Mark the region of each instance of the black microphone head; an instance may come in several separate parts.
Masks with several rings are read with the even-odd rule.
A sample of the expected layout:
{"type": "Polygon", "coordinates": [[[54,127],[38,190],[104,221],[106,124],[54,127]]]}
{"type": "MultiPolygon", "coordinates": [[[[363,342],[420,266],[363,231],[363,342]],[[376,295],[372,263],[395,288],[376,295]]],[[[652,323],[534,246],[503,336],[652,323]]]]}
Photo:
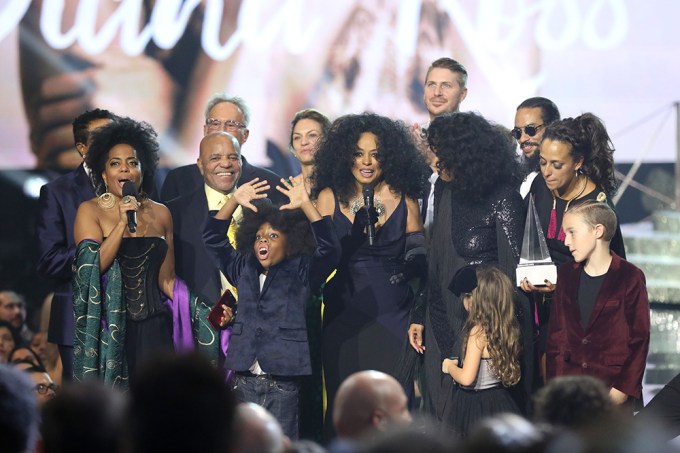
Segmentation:
{"type": "Polygon", "coordinates": [[[122,191],[122,195],[125,196],[132,196],[136,197],[138,194],[138,190],[136,185],[131,181],[127,181],[123,184],[122,191]]]}
{"type": "Polygon", "coordinates": [[[371,198],[374,194],[374,188],[373,186],[369,184],[364,184],[362,190],[363,196],[371,196],[371,198]]]}

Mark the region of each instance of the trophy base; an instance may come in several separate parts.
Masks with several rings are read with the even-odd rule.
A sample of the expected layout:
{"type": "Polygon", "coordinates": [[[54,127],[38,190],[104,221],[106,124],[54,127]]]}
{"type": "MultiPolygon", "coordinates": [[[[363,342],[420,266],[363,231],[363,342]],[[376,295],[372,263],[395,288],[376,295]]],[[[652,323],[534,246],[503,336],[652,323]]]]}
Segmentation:
{"type": "Polygon", "coordinates": [[[552,263],[540,263],[532,264],[531,263],[517,266],[516,271],[516,283],[519,287],[521,283],[525,278],[533,285],[536,286],[545,286],[545,280],[547,280],[553,284],[557,284],[557,267],[552,263]]]}

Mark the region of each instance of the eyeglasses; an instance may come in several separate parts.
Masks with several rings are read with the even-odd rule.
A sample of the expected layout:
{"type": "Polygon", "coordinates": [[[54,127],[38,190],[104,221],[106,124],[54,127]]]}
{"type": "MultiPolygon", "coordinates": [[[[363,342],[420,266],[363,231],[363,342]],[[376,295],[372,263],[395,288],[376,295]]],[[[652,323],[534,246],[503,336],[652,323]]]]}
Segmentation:
{"type": "Polygon", "coordinates": [[[511,133],[516,140],[519,140],[522,135],[522,130],[530,137],[534,137],[540,128],[545,126],[542,124],[540,125],[528,125],[524,127],[516,127],[512,129],[511,133]]]}
{"type": "Polygon", "coordinates": [[[218,119],[212,118],[206,119],[206,125],[209,130],[223,130],[234,131],[246,128],[246,125],[238,121],[230,120],[221,121],[218,119]]]}
{"type": "Polygon", "coordinates": [[[44,384],[40,383],[42,384],[37,384],[34,388],[39,394],[43,395],[47,394],[49,389],[55,393],[59,390],[59,386],[53,383],[49,384],[44,384]]]}

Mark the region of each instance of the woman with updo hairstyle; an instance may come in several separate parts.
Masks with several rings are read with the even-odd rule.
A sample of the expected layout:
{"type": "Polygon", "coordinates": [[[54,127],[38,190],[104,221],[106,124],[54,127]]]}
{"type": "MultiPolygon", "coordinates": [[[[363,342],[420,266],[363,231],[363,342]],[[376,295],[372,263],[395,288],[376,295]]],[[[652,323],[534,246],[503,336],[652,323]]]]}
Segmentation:
{"type": "MultiPolygon", "coordinates": [[[[552,260],[558,266],[572,259],[571,250],[564,244],[565,234],[562,228],[563,218],[568,209],[589,200],[605,202],[613,209],[611,198],[616,188],[613,157],[614,147],[601,119],[591,113],[585,113],[575,118],[568,118],[554,122],[546,127],[540,146],[540,166],[541,176],[534,179],[530,191],[552,260]]],[[[536,304],[539,323],[539,335],[538,344],[541,360],[541,375],[545,374],[544,355],[547,327],[555,282],[531,282],[526,279],[521,283],[521,288],[526,291],[532,291],[541,296],[536,304]]],[[[620,227],[617,220],[616,231],[610,243],[610,249],[624,260],[626,255],[620,227]]]]}
{"type": "Polygon", "coordinates": [[[301,165],[301,173],[295,177],[295,182],[300,183],[304,182],[306,190],[311,194],[312,184],[311,180],[314,169],[315,155],[321,143],[326,136],[331,126],[331,121],[322,113],[314,109],[305,109],[297,112],[291,122],[290,143],[289,141],[290,150],[301,165]]]}
{"type": "MultiPolygon", "coordinates": [[[[466,265],[495,265],[513,281],[515,268],[518,263],[526,216],[523,201],[516,189],[521,178],[514,145],[500,128],[492,124],[479,114],[457,112],[439,116],[432,121],[427,132],[427,141],[436,158],[435,163],[439,177],[435,190],[435,214],[428,243],[428,285],[424,304],[412,321],[409,337],[425,338],[424,365],[420,381],[425,411],[452,425],[459,414],[442,413],[442,408],[451,407],[450,400],[454,390],[450,381],[441,379],[442,357],[459,357],[462,349],[462,329],[467,316],[461,299],[450,290],[453,276],[466,265]]],[[[530,380],[524,377],[531,374],[531,336],[525,333],[531,328],[528,300],[518,298],[516,314],[523,333],[522,380],[511,391],[520,409],[525,410],[530,380]]]]}
{"type": "Polygon", "coordinates": [[[96,377],[115,387],[127,388],[129,376],[133,376],[139,364],[150,357],[177,348],[193,348],[195,336],[204,336],[198,343],[217,358],[218,344],[213,333],[200,326],[206,322],[193,326],[191,312],[204,310],[206,315],[209,308],[192,297],[181,280],[175,278],[172,217],[166,207],[149,199],[147,194],[152,190],[159,150],[156,133],[149,124],[128,118],[119,118],[94,131],[86,159],[98,196],[81,204],[75,219],[74,236],[77,247],[74,269],[74,307],[75,311],[74,378],[78,380],[96,377]],[[123,195],[125,184],[132,186],[137,195],[123,195]],[[135,213],[135,222],[130,222],[128,213],[135,213]]]}
{"type": "MultiPolygon", "coordinates": [[[[613,208],[610,200],[616,189],[613,155],[614,147],[601,119],[591,113],[586,113],[574,118],[567,118],[553,123],[546,127],[540,146],[540,167],[543,178],[535,178],[530,190],[553,261],[559,265],[572,258],[568,247],[564,245],[564,232],[562,228],[562,220],[565,212],[572,206],[591,200],[606,202],[613,208]]],[[[618,226],[610,246],[611,250],[621,257],[625,259],[625,250],[620,229],[618,226]]]]}
{"type": "Polygon", "coordinates": [[[324,308],[322,339],[322,354],[328,405],[326,421],[327,434],[330,434],[334,398],[340,383],[354,372],[369,369],[381,371],[391,375],[401,382],[407,395],[413,395],[413,382],[411,372],[404,359],[408,351],[407,332],[413,297],[407,281],[424,269],[424,237],[417,199],[427,195],[431,171],[423,155],[417,151],[405,124],[371,113],[342,116],[334,122],[317,152],[312,197],[318,196],[317,206],[322,216],[331,215],[342,249],[342,257],[336,273],[326,284],[323,294],[324,308]],[[373,208],[364,206],[364,189],[372,200],[373,208]],[[374,238],[367,236],[374,231],[374,238]]]}

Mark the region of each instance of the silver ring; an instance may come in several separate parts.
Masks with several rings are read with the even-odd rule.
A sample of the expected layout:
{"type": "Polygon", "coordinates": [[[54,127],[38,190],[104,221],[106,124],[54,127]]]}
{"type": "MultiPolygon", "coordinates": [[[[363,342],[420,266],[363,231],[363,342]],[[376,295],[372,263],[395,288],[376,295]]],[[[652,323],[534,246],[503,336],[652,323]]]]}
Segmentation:
{"type": "Polygon", "coordinates": [[[132,198],[128,195],[127,195],[123,197],[122,200],[123,203],[129,203],[131,199],[132,198]]]}

